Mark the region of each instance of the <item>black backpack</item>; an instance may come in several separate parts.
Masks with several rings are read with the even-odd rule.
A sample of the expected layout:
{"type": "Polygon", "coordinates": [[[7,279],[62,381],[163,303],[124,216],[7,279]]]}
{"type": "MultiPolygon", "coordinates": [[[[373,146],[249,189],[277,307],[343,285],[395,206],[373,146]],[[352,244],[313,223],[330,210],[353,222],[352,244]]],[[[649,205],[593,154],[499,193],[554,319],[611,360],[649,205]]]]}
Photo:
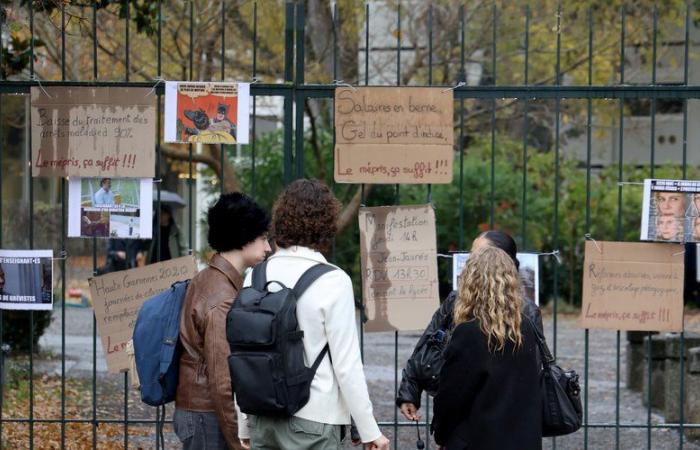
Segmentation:
{"type": "Polygon", "coordinates": [[[267,261],[253,268],[252,286],[241,289],[227,316],[226,332],[231,351],[228,361],[233,391],[241,411],[247,414],[290,417],[309,401],[310,386],[319,365],[329,350],[327,344],[310,367],[306,367],[304,360],[303,331],[299,330],[296,312],[297,301],[308,287],[324,274],[337,268],[321,263],[313,266],[302,274],[295,286],[291,289],[276,281],[267,281],[266,272],[267,261]],[[283,287],[278,292],[268,292],[268,286],[273,283],[283,287]]]}

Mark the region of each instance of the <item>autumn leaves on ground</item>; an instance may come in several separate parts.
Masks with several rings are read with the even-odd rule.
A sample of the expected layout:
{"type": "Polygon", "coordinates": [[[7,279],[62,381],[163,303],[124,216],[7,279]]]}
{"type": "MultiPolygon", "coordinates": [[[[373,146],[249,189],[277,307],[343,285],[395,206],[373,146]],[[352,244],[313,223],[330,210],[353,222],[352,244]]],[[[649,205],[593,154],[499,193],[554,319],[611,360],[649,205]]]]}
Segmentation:
{"type": "MultiPolygon", "coordinates": [[[[34,414],[33,440],[35,449],[61,449],[61,421],[62,416],[61,395],[62,388],[60,376],[35,376],[33,388],[34,414]],[[42,423],[41,420],[57,420],[53,423],[42,423]]],[[[65,382],[65,449],[79,449],[92,448],[93,442],[92,405],[92,383],[90,379],[74,379],[68,378],[65,382]],[[71,420],[82,420],[85,422],[71,422],[71,420]]],[[[25,421],[29,417],[30,403],[30,384],[28,378],[14,379],[11,373],[8,381],[4,388],[4,402],[1,415],[5,421],[2,426],[2,448],[13,449],[28,448],[30,436],[29,424],[25,421]],[[6,421],[23,418],[24,423],[6,421]]],[[[113,404],[97,405],[97,420],[123,420],[123,392],[105,392],[115,389],[110,383],[101,384],[98,378],[97,390],[98,398],[114,398],[113,404]]],[[[124,423],[99,423],[97,430],[97,449],[124,449],[124,423]]],[[[144,448],[134,441],[152,434],[153,424],[147,427],[129,424],[129,448],[144,448]]],[[[132,396],[129,400],[129,407],[134,413],[141,409],[132,396]]]]}

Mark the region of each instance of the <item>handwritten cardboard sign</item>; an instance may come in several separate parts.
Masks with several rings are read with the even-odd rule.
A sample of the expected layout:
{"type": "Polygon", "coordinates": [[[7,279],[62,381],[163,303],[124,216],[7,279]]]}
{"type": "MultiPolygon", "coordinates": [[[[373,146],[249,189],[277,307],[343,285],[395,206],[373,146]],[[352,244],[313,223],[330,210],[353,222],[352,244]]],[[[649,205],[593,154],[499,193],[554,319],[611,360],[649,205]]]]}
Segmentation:
{"type": "Polygon", "coordinates": [[[127,343],[132,337],[137,314],[142,304],[151,297],[170,287],[174,282],[190,279],[197,273],[197,266],[193,256],[187,256],[129,270],[110,273],[89,280],[92,302],[109,372],[116,373],[129,370],[129,362],[125,351],[127,343]]]}
{"type": "Polygon", "coordinates": [[[365,331],[419,330],[423,328],[438,306],[438,288],[435,215],[431,205],[373,207],[360,209],[359,215],[363,296],[368,318],[365,331]]]}
{"type": "Polygon", "coordinates": [[[155,174],[155,135],[156,113],[155,96],[150,88],[96,87],[31,87],[32,177],[59,177],[68,176],[153,178],[155,174]]]}
{"type": "Polygon", "coordinates": [[[583,303],[581,315],[582,326],[586,328],[597,328],[619,330],[652,331],[674,331],[678,332],[683,330],[683,307],[684,261],[683,249],[681,245],[665,244],[587,241],[585,249],[583,288],[583,303]]]}
{"type": "Polygon", "coordinates": [[[409,183],[414,184],[437,183],[451,183],[453,176],[453,116],[454,108],[452,91],[446,92],[438,88],[382,87],[365,88],[337,88],[335,92],[335,181],[342,183],[409,183]]]}

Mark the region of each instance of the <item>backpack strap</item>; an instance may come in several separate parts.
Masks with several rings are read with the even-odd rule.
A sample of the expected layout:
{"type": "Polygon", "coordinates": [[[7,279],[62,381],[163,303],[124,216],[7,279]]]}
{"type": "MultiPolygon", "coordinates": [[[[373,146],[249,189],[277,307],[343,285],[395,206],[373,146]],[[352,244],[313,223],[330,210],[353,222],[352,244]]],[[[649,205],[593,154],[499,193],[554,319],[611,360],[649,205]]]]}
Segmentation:
{"type": "Polygon", "coordinates": [[[266,260],[261,263],[257,265],[253,268],[252,277],[252,287],[258,291],[262,291],[266,289],[267,280],[266,271],[268,260],[266,260]]]}
{"type": "Polygon", "coordinates": [[[295,295],[298,300],[301,297],[308,287],[324,274],[337,269],[336,267],[326,264],[320,263],[313,266],[304,272],[296,283],[293,289],[295,295]]]}

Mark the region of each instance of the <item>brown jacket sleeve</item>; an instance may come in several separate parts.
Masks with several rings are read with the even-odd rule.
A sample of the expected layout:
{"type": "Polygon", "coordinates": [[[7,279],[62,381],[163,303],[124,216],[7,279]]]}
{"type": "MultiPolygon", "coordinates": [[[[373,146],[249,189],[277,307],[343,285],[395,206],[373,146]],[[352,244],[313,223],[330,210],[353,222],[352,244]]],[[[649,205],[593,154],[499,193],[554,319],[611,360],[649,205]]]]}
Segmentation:
{"type": "Polygon", "coordinates": [[[208,371],[209,389],[220,427],[230,449],[237,450],[243,450],[238,437],[237,420],[233,397],[230,374],[227,360],[230,353],[230,348],[226,338],[226,317],[231,305],[231,300],[220,303],[207,311],[206,323],[204,337],[204,356],[208,371]]]}

